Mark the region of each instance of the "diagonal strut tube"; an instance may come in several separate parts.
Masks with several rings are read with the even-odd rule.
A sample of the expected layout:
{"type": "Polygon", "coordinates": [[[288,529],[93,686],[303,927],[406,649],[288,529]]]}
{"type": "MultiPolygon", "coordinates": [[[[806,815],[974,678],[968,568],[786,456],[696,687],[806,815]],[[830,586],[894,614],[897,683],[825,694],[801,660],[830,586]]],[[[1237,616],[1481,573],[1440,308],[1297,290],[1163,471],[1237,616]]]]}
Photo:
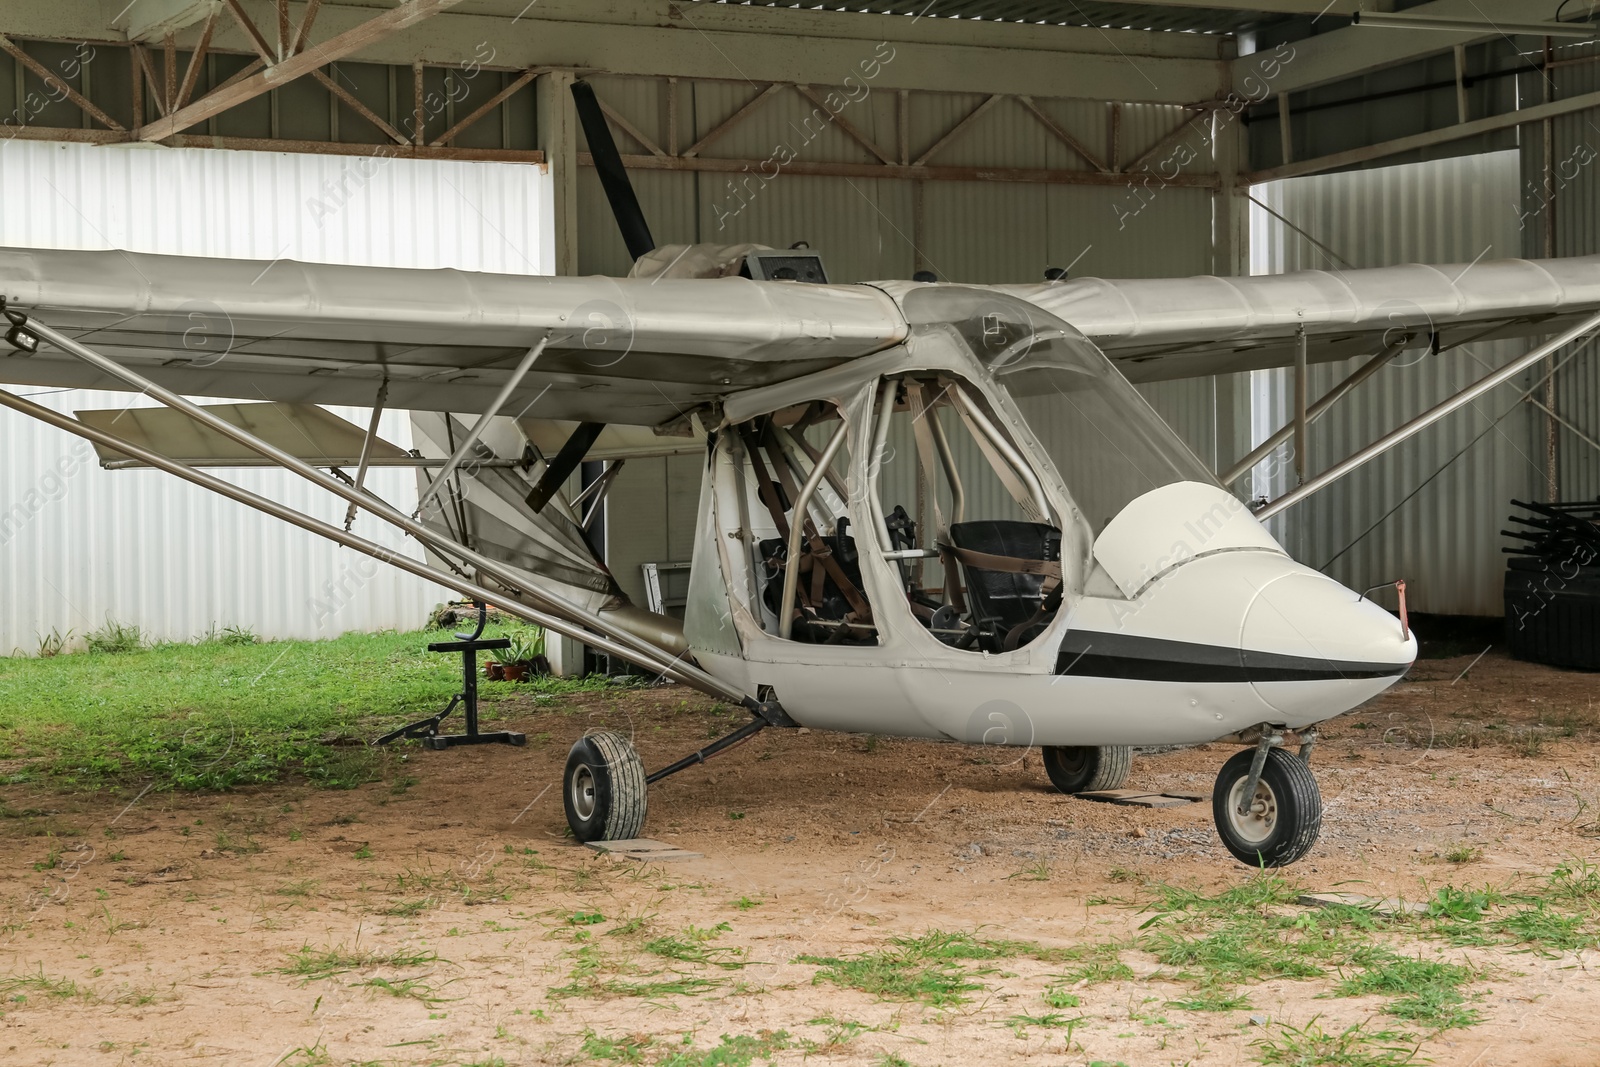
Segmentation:
{"type": "Polygon", "coordinates": [[[493,402],[485,409],[459,446],[420,495],[413,517],[420,516],[424,507],[440,489],[483,435],[492,420],[504,406],[550,341],[549,333],[532,347],[508,377],[493,402]]]}
{"type": "Polygon", "coordinates": [[[1568,344],[1583,338],[1600,327],[1600,314],[1596,314],[1542,345],[1519,357],[1448,399],[1421,414],[1327,470],[1286,493],[1255,513],[1256,518],[1264,519],[1282,511],[1362,465],[1557,352],[1568,344]]]}
{"type": "MultiPolygon", "coordinates": [[[[371,494],[350,487],[233,424],[219,418],[198,405],[30,317],[27,329],[58,347],[263,456],[394,525],[440,553],[458,557],[511,588],[522,588],[524,583],[492,559],[445,539],[371,494]]],[[[613,647],[607,652],[638,662],[703,691],[744,703],[748,696],[682,660],[668,658],[661,649],[620,630],[613,631],[599,616],[564,602],[557,605],[536,590],[524,590],[550,609],[570,614],[592,630],[608,635],[613,647]]],[[[69,418],[67,426],[30,411],[34,416],[84,437],[84,426],[69,418]]],[[[588,637],[573,634],[568,627],[549,627],[559,633],[601,647],[588,637]]],[[[121,442],[108,446],[132,456],[144,451],[121,442]]],[[[177,474],[167,458],[149,452],[163,462],[152,464],[177,474]]],[[[513,612],[545,625],[528,615],[525,605],[513,612]]],[[[11,407],[21,400],[13,396],[2,402],[11,407]]],[[[431,570],[424,577],[438,581],[440,576],[431,570]]],[[[502,597],[488,601],[501,607],[502,597]]],[[[179,464],[182,471],[199,473],[179,464]]],[[[314,531],[329,536],[320,528],[314,531]]]]}

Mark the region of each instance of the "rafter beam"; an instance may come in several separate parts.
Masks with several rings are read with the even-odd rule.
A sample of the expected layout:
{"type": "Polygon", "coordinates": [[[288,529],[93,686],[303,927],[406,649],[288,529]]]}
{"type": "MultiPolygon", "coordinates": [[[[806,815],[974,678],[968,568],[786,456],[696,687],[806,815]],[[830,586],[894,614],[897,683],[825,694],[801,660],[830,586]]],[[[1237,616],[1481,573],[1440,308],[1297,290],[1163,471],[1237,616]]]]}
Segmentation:
{"type": "MultiPolygon", "coordinates": [[[[781,167],[784,174],[872,179],[883,178],[919,181],[988,181],[1013,183],[1082,185],[1127,189],[1130,175],[1085,169],[1077,170],[982,166],[953,166],[818,162],[795,159],[781,167]]],[[[761,166],[762,160],[697,157],[681,157],[623,154],[622,161],[629,170],[656,170],[737,174],[754,172],[761,166]]],[[[1163,178],[1163,185],[1216,190],[1221,183],[1216,175],[1182,173],[1170,179],[1163,178]]],[[[582,151],[578,156],[579,165],[593,166],[592,155],[582,151]]]]}
{"type": "Polygon", "coordinates": [[[245,33],[251,45],[267,65],[275,64],[280,58],[276,51],[267,41],[255,24],[245,12],[238,0],[224,0],[235,22],[245,33]]]}
{"type": "Polygon", "coordinates": [[[309,46],[306,50],[233,85],[216,90],[197,101],[143,128],[139,136],[146,141],[157,141],[182,131],[274,88],[369,47],[419,23],[460,2],[456,0],[407,0],[399,6],[341,33],[320,45],[309,46]]]}
{"type": "Polygon", "coordinates": [[[120,10],[111,24],[126,40],[158,43],[166,37],[213,17],[221,4],[221,0],[138,0],[138,2],[115,4],[120,10]]]}
{"type": "Polygon", "coordinates": [[[197,83],[199,73],[202,66],[213,35],[220,8],[213,7],[208,17],[200,40],[192,53],[174,105],[176,109],[186,105],[197,83]]]}
{"type": "Polygon", "coordinates": [[[1600,107],[1600,92],[1593,92],[1443,128],[1298,162],[1241,176],[1251,184],[1255,184],[1328,171],[1434,146],[1524,124],[1600,107]]]}
{"type": "MultiPolygon", "coordinates": [[[[1382,28],[1375,26],[1348,26],[1295,42],[1283,55],[1292,56],[1274,64],[1272,75],[1263,74],[1262,63],[1272,51],[1239,57],[1232,64],[1233,90],[1246,99],[1259,100],[1263,93],[1285,94],[1345,80],[1452,50],[1456,46],[1503,37],[1491,28],[1482,33],[1470,33],[1382,28]]],[[[1406,14],[1455,16],[1492,24],[1494,20],[1541,21],[1549,19],[1553,5],[1541,0],[1437,0],[1407,9],[1406,14]]]]}
{"type": "Polygon", "coordinates": [[[302,52],[309,41],[309,35],[321,6],[323,0],[309,0],[294,36],[290,50],[291,54],[302,52]]]}
{"type": "MultiPolygon", "coordinates": [[[[520,70],[542,67],[694,79],[744,80],[745,73],[759,81],[831,86],[852,75],[875,91],[942,89],[954,92],[1024,94],[1040,98],[1112,99],[1182,105],[1226,93],[1235,42],[1225,35],[1169,33],[956,19],[888,17],[760,5],[700,3],[663,0],[473,0],[439,19],[422,38],[397,38],[376,42],[362,52],[361,60],[407,67],[419,54],[429,66],[449,66],[493,48],[492,67],[520,70]]],[[[112,41],[126,39],[106,21],[126,0],[101,3],[53,0],[3,0],[5,30],[14,38],[112,41]]],[[[384,0],[322,0],[316,22],[319,34],[337,35],[370,19],[384,0]]],[[[223,23],[212,48],[222,52],[252,50],[242,30],[223,23]]],[[[240,0],[258,26],[266,27],[276,15],[272,0],[240,0]]],[[[188,49],[198,37],[198,24],[178,32],[179,47],[188,49]]],[[[305,2],[292,0],[292,12],[304,12],[305,2]]]]}

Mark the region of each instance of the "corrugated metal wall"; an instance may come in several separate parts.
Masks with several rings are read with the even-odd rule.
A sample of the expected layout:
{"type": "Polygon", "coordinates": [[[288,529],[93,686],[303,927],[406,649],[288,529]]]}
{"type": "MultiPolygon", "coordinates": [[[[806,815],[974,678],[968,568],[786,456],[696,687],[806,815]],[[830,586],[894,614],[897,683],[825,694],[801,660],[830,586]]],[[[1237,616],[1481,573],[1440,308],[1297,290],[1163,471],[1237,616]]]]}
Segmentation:
{"type": "MultiPolygon", "coordinates": [[[[1073,274],[1120,277],[1196,274],[1211,270],[1213,196],[1209,190],[1176,186],[1160,189],[1142,212],[1129,212],[1129,188],[1034,184],[992,181],[954,182],[828,177],[782,173],[767,181],[720,174],[637,170],[631,176],[657,243],[756,242],[783,248],[803,239],[822,254],[832,279],[845,282],[910,277],[920,247],[922,264],[946,281],[992,283],[1038,281],[1047,266],[1073,266],[1073,274]]],[[[833,125],[805,124],[815,105],[785,88],[714,143],[717,156],[765,160],[779,144],[791,146],[803,161],[872,164],[877,159],[833,125]]],[[[944,166],[1092,169],[1013,100],[1003,100],[929,161],[944,166]]],[[[579,175],[579,273],[624,275],[631,265],[594,171],[585,167],[579,175]]],[[[602,99],[660,145],[670,140],[665,80],[598,76],[589,79],[602,99]]],[[[686,147],[724,122],[757,94],[743,83],[700,82],[680,84],[678,144],[686,147]]],[[[908,143],[915,159],[984,100],[975,94],[911,93],[908,143]]],[[[1116,126],[1117,158],[1136,160],[1186,118],[1183,108],[1123,104],[1116,126]]],[[[1111,104],[1041,99],[1036,103],[1095,152],[1111,156],[1111,104]]],[[[890,92],[872,92],[842,114],[890,154],[898,145],[897,98],[890,92]]],[[[1198,158],[1184,172],[1201,175],[1214,171],[1209,158],[1198,158]]],[[[616,132],[624,153],[642,151],[624,132],[616,132]]]]}
{"type": "MultiPolygon", "coordinates": [[[[216,626],[243,625],[266,637],[327,637],[349,629],[414,628],[445,591],[155,471],[102,471],[72,437],[5,411],[0,426],[0,653],[37,648],[37,635],[55,629],[83,634],[112,618],[142,626],[154,638],[183,640],[216,626]]],[[[153,148],[110,148],[11,140],[0,144],[0,245],[121,249],[175,254],[551,273],[549,183],[542,168],[509,165],[153,148]]],[[[329,521],[342,521],[345,505],[290,474],[270,471],[223,472],[226,477],[329,521]]],[[[39,402],[63,411],[149,403],[125,393],[33,392],[39,402]]],[[[408,469],[373,470],[368,483],[390,502],[407,509],[416,501],[415,479],[408,469]]],[[[389,441],[410,448],[410,426],[403,413],[389,413],[380,428],[389,441]]],[[[399,546],[376,519],[358,518],[356,532],[399,546]]],[[[364,427],[368,410],[332,409],[364,427]]]]}
{"type": "MultiPolygon", "coordinates": [[[[1600,255],[1600,107],[1552,120],[1551,159],[1555,185],[1553,201],[1547,204],[1543,178],[1544,157],[1542,125],[1529,126],[1523,150],[1523,183],[1524,255],[1543,256],[1548,222],[1555,256],[1600,255]]],[[[1563,500],[1600,499],[1600,451],[1592,442],[1600,442],[1600,354],[1592,343],[1558,374],[1556,410],[1572,427],[1558,426],[1558,474],[1563,500]]],[[[1558,49],[1557,60],[1591,58],[1589,62],[1556,68],[1550,72],[1553,98],[1558,100],[1600,91],[1600,45],[1589,43],[1558,49]]],[[[1544,450],[1542,413],[1538,416],[1541,454],[1544,450]]]]}
{"type": "MultiPolygon", "coordinates": [[[[1271,522],[1290,553],[1356,590],[1405,577],[1413,610],[1455,614],[1500,615],[1504,565],[1499,534],[1511,499],[1537,493],[1544,477],[1529,408],[1515,399],[1533,380],[1526,375],[1427,430],[1271,522]]],[[[1296,232],[1261,209],[1252,209],[1252,273],[1339,268],[1307,235],[1356,268],[1408,262],[1461,263],[1520,254],[1518,153],[1509,151],[1358,172],[1293,179],[1256,188],[1254,195],[1305,233],[1296,232]]],[[[1309,471],[1314,474],[1525,351],[1525,341],[1472,345],[1435,357],[1421,351],[1405,353],[1314,424],[1309,437],[1309,471]]],[[[1257,372],[1253,387],[1253,440],[1259,443],[1290,416],[1293,370],[1257,372]]],[[[1275,496],[1294,483],[1287,445],[1274,472],[1265,463],[1256,470],[1256,492],[1275,496]]],[[[1363,360],[1312,367],[1309,394],[1314,401],[1363,360]]]]}
{"type": "MultiPolygon", "coordinates": [[[[846,282],[908,277],[917,269],[931,269],[944,281],[993,283],[1038,281],[1047,266],[1071,266],[1074,276],[1136,277],[1197,275],[1213,269],[1213,194],[1206,189],[1171,186],[1138,198],[1125,186],[1098,187],[985,181],[959,182],[827,177],[784,173],[765,183],[735,183],[728,175],[638,170],[630,175],[657,243],[756,242],[782,248],[803,240],[822,255],[831,279],[846,282]]],[[[647,507],[612,510],[608,522],[608,560],[625,591],[641,596],[640,562],[687,559],[693,512],[701,465],[698,457],[631,461],[612,500],[637,487],[647,507]]],[[[715,155],[766,160],[780,143],[793,147],[801,160],[872,164],[877,159],[835,126],[805,126],[814,105],[785,88],[715,143],[715,155]]],[[[1082,170],[1090,167],[1013,100],[1003,100],[929,161],[948,166],[997,166],[1082,170]]],[[[1085,101],[1037,100],[1038,105],[1095,152],[1111,157],[1114,127],[1117,159],[1137,160],[1186,117],[1182,108],[1124,104],[1114,123],[1111,104],[1085,101]]],[[[1140,387],[1152,403],[1204,459],[1216,459],[1215,383],[1209,378],[1140,387]]],[[[581,273],[625,274],[630,264],[598,180],[589,167],[579,174],[579,260],[581,273]]],[[[659,145],[670,142],[666,81],[661,80],[597,76],[590,79],[600,97],[659,145]]],[[[681,83],[678,144],[685,147],[726,121],[758,92],[742,82],[681,83]]],[[[914,159],[984,100],[979,95],[911,93],[908,141],[914,159]]],[[[899,139],[896,94],[874,91],[843,114],[883,149],[895,153],[899,139]]],[[[1202,175],[1214,170],[1209,158],[1197,158],[1185,171],[1202,175]]],[[[623,152],[644,150],[618,130],[623,152]]]]}

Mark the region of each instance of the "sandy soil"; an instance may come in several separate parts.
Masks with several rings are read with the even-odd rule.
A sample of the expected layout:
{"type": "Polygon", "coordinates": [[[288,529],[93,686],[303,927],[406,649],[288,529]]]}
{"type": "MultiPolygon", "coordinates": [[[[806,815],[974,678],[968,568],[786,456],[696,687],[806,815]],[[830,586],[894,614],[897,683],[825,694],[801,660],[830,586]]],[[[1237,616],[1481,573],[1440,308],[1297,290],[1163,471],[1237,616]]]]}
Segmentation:
{"type": "MultiPolygon", "coordinates": [[[[31,786],[3,786],[0,975],[8,982],[0,1025],[0,1063],[587,1063],[608,1040],[650,1035],[644,1063],[730,1036],[782,1030],[815,1046],[777,1053],[779,1064],[816,1056],[837,1064],[1089,1063],[1218,1065],[1256,1062],[1256,1042],[1280,1023],[1386,1027],[1377,998],[1320,999],[1332,982],[1275,980],[1249,988],[1252,1010],[1202,1014],[1164,1006],[1181,991],[1133,952],[1134,979],[1083,987],[1071,1047],[1060,1029],[1007,1025],[1015,1016],[1045,1013],[1040,996],[1062,965],[1005,959],[964,1006],[940,1011],[812,981],[819,969],[796,958],[882,949],[892,936],[954,929],[1063,947],[1128,934],[1146,917],[1105,897],[1131,897],[1144,877],[1214,891],[1252,877],[1216,841],[1208,803],[1153,811],[1094,803],[1049,792],[1036,753],[777,730],[653,788],[648,833],[704,855],[702,859],[650,866],[598,856],[564,838],[559,775],[570,742],[599,726],[631,732],[648,766],[660,766],[741,722],[690,692],[671,688],[502,705],[529,747],[410,752],[391,780],[340,793],[291,784],[221,796],[68,797],[31,786]],[[288,973],[301,950],[420,955],[317,978],[288,973]],[[643,953],[646,939],[698,934],[711,949],[738,949],[695,964],[643,953]],[[597,993],[596,981],[662,982],[681,976],[714,984],[697,992],[597,993]],[[874,1027],[846,1039],[840,1021],[874,1027]]],[[[1501,883],[1521,872],[1544,875],[1565,857],[1594,858],[1600,789],[1593,677],[1522,665],[1496,655],[1424,662],[1386,697],[1334,724],[1314,763],[1328,809],[1319,846],[1290,872],[1304,886],[1425,899],[1437,885],[1501,883]],[[1463,844],[1482,852],[1466,864],[1444,859],[1463,844]]],[[[1421,1051],[1435,1063],[1477,1067],[1600,1063],[1594,952],[1554,959],[1500,952],[1478,992],[1481,1024],[1428,1039],[1421,1051]]],[[[1227,747],[1140,757],[1131,784],[1207,795],[1227,747]]]]}

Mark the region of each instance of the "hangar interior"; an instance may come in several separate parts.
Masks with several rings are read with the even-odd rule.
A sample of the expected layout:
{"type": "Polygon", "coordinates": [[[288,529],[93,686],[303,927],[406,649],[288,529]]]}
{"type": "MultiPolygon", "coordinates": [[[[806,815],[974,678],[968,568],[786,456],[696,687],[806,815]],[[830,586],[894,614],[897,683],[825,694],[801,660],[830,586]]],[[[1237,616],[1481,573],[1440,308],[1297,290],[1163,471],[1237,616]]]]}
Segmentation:
{"type": "MultiPolygon", "coordinates": [[[[571,100],[574,79],[594,86],[658,244],[809,245],[834,281],[906,279],[925,271],[946,282],[1036,283],[1053,267],[1078,278],[1187,277],[1600,253],[1595,144],[1600,144],[1600,57],[1583,2],[1443,0],[886,0],[808,5],[668,0],[146,0],[139,3],[11,0],[0,18],[0,105],[8,139],[101,146],[107,153],[151,147],[505,163],[544,169],[554,188],[549,240],[555,273],[626,275],[631,265],[571,100]]],[[[1501,534],[1510,500],[1588,500],[1600,495],[1600,370],[1586,353],[1549,376],[1538,368],[1272,521],[1293,555],[1357,590],[1406,577],[1413,610],[1451,615],[1500,615],[1501,534]]],[[[1245,498],[1275,491],[1314,474],[1528,348],[1521,342],[1484,342],[1435,356],[1422,349],[1396,358],[1311,425],[1302,457],[1281,448],[1232,481],[1245,498]]],[[[676,602],[691,552],[702,455],[694,453],[628,461],[611,493],[627,510],[599,524],[606,564],[636,603],[648,602],[646,564],[654,564],[665,604],[676,602]]],[[[1271,370],[1140,384],[1140,390],[1205,463],[1224,472],[1293,417],[1295,371],[1271,370]]],[[[1318,399],[1364,363],[1364,358],[1309,367],[1303,387],[1318,399]]],[[[359,194],[342,180],[325,191],[334,200],[359,194]]]]}

